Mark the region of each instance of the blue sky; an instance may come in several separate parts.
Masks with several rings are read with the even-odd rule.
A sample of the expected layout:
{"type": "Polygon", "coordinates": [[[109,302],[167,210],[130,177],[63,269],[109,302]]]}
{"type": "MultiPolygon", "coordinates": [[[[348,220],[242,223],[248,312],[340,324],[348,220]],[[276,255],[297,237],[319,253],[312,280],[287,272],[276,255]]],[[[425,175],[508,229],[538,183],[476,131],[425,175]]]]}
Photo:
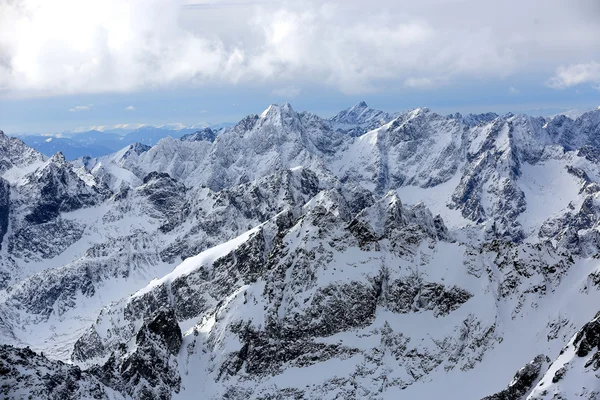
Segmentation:
{"type": "Polygon", "coordinates": [[[216,123],[237,120],[250,113],[259,113],[271,103],[289,102],[298,110],[308,110],[326,117],[363,99],[372,107],[394,112],[424,106],[439,112],[525,112],[544,116],[576,108],[594,108],[600,106],[600,2],[593,0],[549,0],[542,3],[511,0],[496,2],[476,0],[378,1],[259,1],[97,0],[83,1],[0,0],[0,128],[8,133],[30,132],[47,133],[117,124],[216,123]]]}

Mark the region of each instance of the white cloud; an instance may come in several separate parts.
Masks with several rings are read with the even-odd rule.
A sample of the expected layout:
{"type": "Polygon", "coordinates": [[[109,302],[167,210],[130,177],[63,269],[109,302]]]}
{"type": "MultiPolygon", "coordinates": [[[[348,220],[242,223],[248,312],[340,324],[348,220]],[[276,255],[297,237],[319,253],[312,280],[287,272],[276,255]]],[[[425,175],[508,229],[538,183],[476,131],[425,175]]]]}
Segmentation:
{"type": "Polygon", "coordinates": [[[294,85],[290,86],[288,86],[276,89],[272,91],[272,94],[276,96],[287,98],[294,98],[298,96],[301,92],[301,91],[302,90],[294,85]]]}
{"type": "MultiPolygon", "coordinates": [[[[357,0],[289,0],[285,2],[237,2],[215,1],[199,7],[185,7],[186,0],[52,0],[0,0],[0,92],[25,96],[135,91],[159,87],[190,86],[208,84],[268,83],[270,87],[283,87],[290,81],[333,86],[346,93],[387,89],[391,80],[404,87],[420,88],[467,79],[495,78],[522,73],[548,73],[547,68],[568,63],[575,59],[600,59],[600,25],[596,22],[600,4],[595,0],[546,0],[543,14],[536,3],[513,0],[501,2],[430,0],[418,2],[401,2],[394,0],[378,0],[365,12],[364,2],[357,0]]],[[[560,80],[552,80],[553,86],[567,84],[560,80]]]]}
{"type": "Polygon", "coordinates": [[[67,111],[71,112],[90,111],[92,106],[91,104],[89,105],[79,105],[72,108],[67,111]]]}
{"type": "Polygon", "coordinates": [[[126,106],[125,111],[134,111],[135,109],[136,108],[132,105],[131,105],[127,107],[126,106]]]}
{"type": "Polygon", "coordinates": [[[556,73],[552,78],[547,81],[547,85],[552,88],[561,89],[567,88],[583,84],[600,84],[600,63],[593,61],[592,62],[580,64],[574,64],[557,68],[556,73]]]}
{"type": "Polygon", "coordinates": [[[404,82],[404,87],[415,88],[428,88],[434,86],[434,83],[432,79],[424,77],[409,77],[411,78],[407,78],[404,82]]]}
{"type": "Polygon", "coordinates": [[[510,86],[508,92],[512,95],[516,95],[520,93],[520,92],[517,88],[510,86]]]}
{"type": "MultiPolygon", "coordinates": [[[[147,124],[131,123],[122,123],[124,124],[107,125],[103,125],[81,126],[76,128],[69,132],[77,133],[86,132],[92,130],[102,131],[114,129],[129,129],[133,130],[141,127],[147,124]]],[[[55,133],[51,135],[56,136],[55,133]]]]}

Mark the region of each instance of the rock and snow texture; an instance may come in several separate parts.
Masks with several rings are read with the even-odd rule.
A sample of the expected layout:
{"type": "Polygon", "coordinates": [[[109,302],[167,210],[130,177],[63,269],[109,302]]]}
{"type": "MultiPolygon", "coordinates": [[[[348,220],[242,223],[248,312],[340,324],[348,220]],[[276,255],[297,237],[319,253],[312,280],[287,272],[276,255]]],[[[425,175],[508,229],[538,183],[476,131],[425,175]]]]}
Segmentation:
{"type": "Polygon", "coordinates": [[[206,128],[178,139],[164,138],[153,147],[135,143],[112,155],[68,161],[59,153],[48,159],[17,140],[0,136],[0,394],[9,398],[138,399],[191,399],[202,393],[207,399],[355,399],[438,398],[461,399],[593,399],[600,395],[599,367],[600,233],[600,109],[571,119],[563,115],[548,119],[519,115],[439,115],[425,108],[394,114],[373,110],[362,102],[327,120],[287,105],[274,105],[218,132],[206,128]]]}

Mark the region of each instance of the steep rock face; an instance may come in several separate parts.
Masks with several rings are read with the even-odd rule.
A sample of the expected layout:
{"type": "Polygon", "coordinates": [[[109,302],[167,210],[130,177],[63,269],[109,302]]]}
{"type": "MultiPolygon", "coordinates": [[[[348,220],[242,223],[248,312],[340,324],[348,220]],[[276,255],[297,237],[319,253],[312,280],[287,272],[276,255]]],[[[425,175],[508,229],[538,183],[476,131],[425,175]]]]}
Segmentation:
{"type": "MultiPolygon", "coordinates": [[[[111,192],[96,183],[91,175],[81,175],[67,162],[60,153],[48,160],[42,162],[36,157],[18,157],[11,155],[15,160],[15,166],[4,174],[7,180],[2,180],[0,231],[4,233],[3,238],[7,255],[0,265],[5,284],[27,277],[31,272],[37,270],[36,265],[30,268],[28,264],[35,264],[58,256],[81,238],[86,225],[81,221],[63,216],[81,209],[95,206],[103,202],[111,192]]],[[[26,155],[31,152],[22,150],[26,155]]]]}
{"type": "Polygon", "coordinates": [[[170,259],[175,256],[181,259],[195,255],[208,248],[230,239],[255,226],[269,219],[277,213],[289,208],[297,210],[320,190],[323,184],[314,172],[305,168],[297,168],[293,170],[285,170],[265,177],[257,181],[232,187],[215,193],[207,188],[199,188],[191,192],[190,217],[194,224],[190,229],[179,235],[169,247],[163,251],[164,257],[170,259]]]}
{"type": "Polygon", "coordinates": [[[462,120],[466,125],[473,127],[475,126],[489,123],[499,117],[498,114],[491,112],[487,112],[489,113],[475,114],[470,113],[464,116],[459,113],[454,113],[451,117],[462,120]]]}
{"type": "Polygon", "coordinates": [[[218,134],[210,128],[204,128],[192,134],[187,134],[182,136],[179,140],[186,141],[204,141],[213,142],[218,134]]]}
{"type": "MultiPolygon", "coordinates": [[[[574,126],[586,126],[585,131],[595,132],[596,113],[573,121],[549,120],[521,115],[508,115],[487,120],[484,116],[477,124],[459,115],[441,116],[424,109],[418,109],[398,116],[391,122],[356,139],[330,162],[330,168],[341,180],[354,179],[366,187],[379,193],[392,189],[404,188],[414,186],[425,188],[436,187],[448,196],[446,205],[461,212],[463,218],[484,225],[488,237],[503,237],[513,241],[522,240],[526,234],[520,220],[527,207],[536,207],[536,203],[525,197],[536,194],[530,190],[537,185],[537,176],[531,173],[539,165],[567,162],[571,160],[578,165],[572,179],[587,179],[585,191],[594,191],[598,167],[575,157],[575,150],[579,148],[580,156],[593,159],[593,139],[587,134],[573,135],[574,126]]],[[[572,192],[571,197],[576,198],[577,194],[572,192]]]]}
{"type": "Polygon", "coordinates": [[[518,371],[515,375],[512,381],[508,387],[502,391],[490,396],[485,397],[483,400],[519,400],[524,398],[531,390],[539,380],[545,369],[550,361],[548,357],[543,355],[538,355],[533,360],[518,371]]]}
{"type": "Polygon", "coordinates": [[[3,344],[0,348],[0,394],[7,399],[31,399],[50,400],[67,399],[71,400],[84,399],[96,399],[100,400],[117,399],[126,398],[108,389],[97,379],[92,374],[83,371],[78,367],[51,360],[35,353],[28,348],[17,348],[3,344]]]}
{"type": "Polygon", "coordinates": [[[362,101],[348,109],[342,111],[330,118],[330,120],[334,129],[343,131],[349,135],[357,137],[369,131],[377,128],[389,122],[393,117],[387,113],[370,108],[364,101],[362,101]]]}
{"type": "MultiPolygon", "coordinates": [[[[92,245],[81,257],[70,263],[59,268],[43,270],[11,286],[7,292],[0,310],[4,320],[12,330],[25,337],[34,325],[41,326],[56,318],[65,321],[66,330],[59,334],[46,333],[47,341],[45,347],[49,352],[56,351],[65,359],[64,348],[61,342],[64,336],[69,337],[74,333],[68,330],[69,322],[76,327],[90,320],[98,307],[93,301],[100,296],[111,301],[120,297],[120,291],[130,291],[134,282],[147,282],[149,278],[146,271],[168,271],[161,259],[155,242],[151,235],[139,233],[92,245]],[[81,303],[91,302],[90,308],[84,308],[74,315],[71,310],[79,308],[81,303]]],[[[32,340],[44,334],[40,332],[32,340]]],[[[76,337],[67,340],[76,341],[76,337]]]]}
{"type": "Polygon", "coordinates": [[[477,139],[484,135],[483,140],[479,138],[479,143],[472,141],[467,154],[467,158],[470,162],[465,166],[465,171],[452,197],[454,207],[459,208],[465,218],[481,223],[491,216],[500,218],[490,218],[493,222],[491,229],[495,236],[506,236],[514,240],[520,239],[522,235],[517,219],[518,215],[524,211],[526,207],[525,197],[523,193],[515,182],[520,173],[520,160],[516,154],[517,150],[513,144],[511,126],[508,122],[497,120],[489,126],[485,126],[484,131],[476,130],[477,139]]]}
{"type": "Polygon", "coordinates": [[[539,236],[550,238],[559,241],[560,246],[582,256],[592,256],[598,253],[600,246],[600,238],[598,230],[598,222],[600,215],[600,202],[598,198],[599,193],[593,193],[584,197],[579,209],[569,210],[561,216],[547,220],[540,229],[539,236]]]}
{"type": "Polygon", "coordinates": [[[526,393],[528,399],[534,400],[539,399],[561,399],[574,398],[595,399],[600,393],[597,381],[597,371],[600,367],[600,332],[599,313],[594,318],[583,326],[569,341],[554,361],[544,372],[536,386],[526,393]]]}
{"type": "Polygon", "coordinates": [[[10,210],[10,186],[8,182],[0,177],[0,248],[1,250],[4,238],[8,231],[10,210]]]}
{"type": "Polygon", "coordinates": [[[173,310],[161,309],[154,313],[149,320],[145,321],[135,336],[135,350],[126,353],[124,342],[117,352],[113,352],[104,365],[91,368],[89,372],[98,378],[104,385],[134,399],[145,400],[157,399],[164,400],[171,400],[173,392],[179,393],[181,379],[178,373],[176,357],[179,351],[182,340],[181,332],[173,310]]]}
{"type": "Polygon", "coordinates": [[[11,236],[8,243],[10,252],[16,256],[26,259],[33,260],[40,259],[50,259],[60,254],[81,238],[84,232],[85,226],[75,221],[64,219],[60,217],[50,221],[33,225],[29,224],[25,224],[11,236]]]}
{"type": "Polygon", "coordinates": [[[463,127],[457,120],[437,115],[426,109],[417,109],[399,116],[387,124],[358,138],[343,155],[341,159],[334,161],[333,170],[343,179],[356,179],[378,192],[382,192],[405,185],[425,187],[434,186],[449,180],[459,167],[463,127]]]}
{"type": "Polygon", "coordinates": [[[570,150],[577,149],[586,146],[597,148],[600,143],[598,140],[598,134],[600,131],[600,110],[595,110],[584,113],[574,120],[562,115],[553,118],[548,124],[547,128],[556,141],[570,150]]]}
{"type": "Polygon", "coordinates": [[[235,398],[291,394],[307,397],[326,397],[326,393],[334,387],[340,398],[380,396],[382,392],[390,396],[393,390],[409,386],[445,363],[447,367],[473,368],[478,356],[466,356],[472,350],[461,350],[450,344],[460,335],[466,343],[472,340],[491,346],[494,340],[493,329],[470,315],[464,323],[471,331],[460,331],[460,324],[445,337],[446,346],[435,350],[421,346],[418,334],[402,332],[398,325],[393,327],[378,318],[378,308],[388,309],[393,313],[430,313],[441,318],[461,308],[470,296],[463,288],[464,297],[451,298],[442,294],[446,285],[440,284],[440,296],[433,295],[427,286],[408,280],[407,288],[418,293],[412,308],[397,310],[402,303],[395,295],[394,285],[408,272],[401,265],[409,262],[423,242],[433,245],[438,239],[426,227],[434,223],[416,219],[411,221],[411,209],[396,208],[387,199],[370,207],[383,211],[383,221],[371,220],[362,231],[354,229],[322,205],[314,205],[285,235],[268,257],[268,265],[262,281],[241,288],[215,311],[214,322],[203,322],[196,328],[200,332],[210,329],[205,344],[201,344],[202,334],[189,338],[192,350],[205,345],[214,354],[223,354],[232,334],[240,343],[238,350],[223,355],[209,365],[208,374],[215,375],[220,384],[208,389],[215,392],[210,398],[218,398],[220,393],[235,398]],[[324,374],[306,385],[298,385],[295,390],[274,384],[289,369],[314,367],[332,360],[343,360],[350,370],[341,377],[324,374]],[[372,233],[377,232],[381,222],[389,234],[396,233],[393,241],[386,235],[376,238],[372,233]],[[361,251],[355,250],[360,239],[365,245],[361,251]],[[419,353],[422,363],[411,362],[419,353]],[[346,342],[337,340],[345,337],[357,338],[346,342]],[[249,379],[256,384],[252,386],[244,383],[249,379]],[[407,214],[407,222],[398,217],[407,214]],[[388,247],[396,241],[396,247],[388,247]]]}
{"type": "Polygon", "coordinates": [[[16,138],[10,138],[3,133],[0,129],[0,174],[6,179],[12,182],[17,180],[21,177],[33,167],[38,166],[47,159],[40,153],[25,144],[20,140],[16,138]]]}
{"type": "Polygon", "coordinates": [[[89,186],[76,175],[61,153],[58,153],[48,161],[46,165],[27,176],[25,184],[21,187],[22,196],[27,196],[28,203],[32,205],[31,211],[25,218],[26,222],[37,224],[45,223],[55,218],[62,212],[68,212],[99,203],[103,198],[103,193],[94,186],[89,186]]]}
{"type": "Polygon", "coordinates": [[[119,168],[116,173],[121,174],[122,170],[128,171],[134,174],[137,178],[141,180],[150,173],[155,171],[168,173],[173,179],[186,183],[201,184],[198,178],[203,173],[197,169],[205,166],[204,163],[209,153],[212,146],[210,142],[204,141],[182,141],[178,139],[168,137],[161,140],[154,146],[147,151],[135,157],[122,158],[116,159],[107,158],[103,160],[105,166],[117,165],[119,168]]]}
{"type": "Polygon", "coordinates": [[[208,169],[210,173],[206,181],[207,186],[215,190],[228,186],[232,183],[244,183],[279,170],[299,166],[303,166],[321,174],[325,174],[320,156],[333,153],[345,141],[345,135],[340,132],[334,132],[326,121],[310,113],[296,113],[288,103],[281,106],[271,105],[261,115],[248,117],[232,128],[224,130],[218,137],[210,154],[208,169]]]}
{"type": "Polygon", "coordinates": [[[159,220],[162,216],[166,219],[166,223],[159,228],[162,232],[167,232],[173,229],[174,226],[186,219],[188,207],[185,194],[186,190],[185,186],[165,173],[152,172],[143,179],[143,184],[135,189],[139,194],[147,198],[153,209],[147,211],[150,214],[156,213],[155,217],[159,220]]]}
{"type": "Polygon", "coordinates": [[[138,162],[140,156],[150,150],[152,147],[139,143],[133,143],[113,154],[97,158],[85,157],[72,161],[72,163],[79,171],[83,170],[86,174],[91,174],[99,184],[107,187],[116,192],[124,187],[130,188],[138,186],[143,178],[149,171],[145,173],[138,168],[134,167],[138,162]],[[128,166],[132,171],[124,168],[128,166]]]}

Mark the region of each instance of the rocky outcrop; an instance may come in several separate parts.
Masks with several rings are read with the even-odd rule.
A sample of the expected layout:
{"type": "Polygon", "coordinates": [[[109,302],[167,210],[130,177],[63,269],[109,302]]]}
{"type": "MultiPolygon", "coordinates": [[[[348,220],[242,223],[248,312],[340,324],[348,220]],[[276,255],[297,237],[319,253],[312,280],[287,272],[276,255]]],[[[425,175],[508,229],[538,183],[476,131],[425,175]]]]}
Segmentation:
{"type": "Polygon", "coordinates": [[[1,250],[4,238],[8,231],[9,220],[10,210],[10,186],[8,182],[0,177],[0,248],[1,250]]]}
{"type": "Polygon", "coordinates": [[[204,128],[191,134],[187,134],[182,136],[179,140],[186,141],[204,141],[213,142],[216,138],[218,133],[214,131],[210,128],[204,128]]]}
{"type": "Polygon", "coordinates": [[[83,207],[95,205],[102,201],[106,193],[94,186],[90,186],[81,180],[66,161],[62,153],[57,153],[43,167],[26,177],[27,182],[22,188],[23,195],[28,196],[28,202],[31,206],[31,212],[25,217],[25,221],[34,224],[41,224],[54,219],[62,212],[74,211],[83,207]]]}
{"type": "Polygon", "coordinates": [[[377,128],[389,122],[393,117],[389,114],[379,110],[372,109],[363,100],[357,104],[347,109],[340,112],[329,119],[334,129],[342,131],[351,136],[357,137],[367,132],[377,128]]]}
{"type": "Polygon", "coordinates": [[[66,399],[70,400],[87,399],[107,400],[112,399],[124,399],[125,397],[106,388],[93,374],[82,370],[78,367],[47,359],[43,354],[37,354],[28,348],[17,348],[4,344],[0,348],[0,395],[7,399],[28,399],[53,400],[66,399]]]}
{"type": "Polygon", "coordinates": [[[539,355],[518,371],[508,387],[502,391],[484,398],[481,400],[521,400],[527,395],[539,380],[543,374],[544,370],[550,361],[548,357],[544,355],[539,355]]]}
{"type": "Polygon", "coordinates": [[[143,178],[143,184],[135,189],[138,193],[146,198],[153,208],[147,211],[157,219],[164,218],[165,222],[159,229],[165,233],[170,231],[178,224],[185,220],[189,211],[189,207],[187,203],[185,194],[186,190],[185,186],[165,173],[152,172],[143,178]]]}
{"type": "Polygon", "coordinates": [[[596,352],[592,358],[586,363],[586,367],[593,364],[593,367],[596,371],[600,366],[600,312],[593,320],[585,324],[577,334],[573,342],[573,345],[575,349],[575,354],[579,357],[585,357],[593,351],[596,350],[596,352]]]}
{"type": "Polygon", "coordinates": [[[124,344],[117,353],[113,352],[104,365],[93,367],[89,372],[95,376],[105,385],[134,399],[145,400],[157,399],[170,400],[173,392],[179,392],[181,379],[178,372],[176,357],[182,343],[182,335],[173,310],[161,309],[154,313],[151,318],[144,322],[135,337],[135,351],[123,354],[124,344]]]}

